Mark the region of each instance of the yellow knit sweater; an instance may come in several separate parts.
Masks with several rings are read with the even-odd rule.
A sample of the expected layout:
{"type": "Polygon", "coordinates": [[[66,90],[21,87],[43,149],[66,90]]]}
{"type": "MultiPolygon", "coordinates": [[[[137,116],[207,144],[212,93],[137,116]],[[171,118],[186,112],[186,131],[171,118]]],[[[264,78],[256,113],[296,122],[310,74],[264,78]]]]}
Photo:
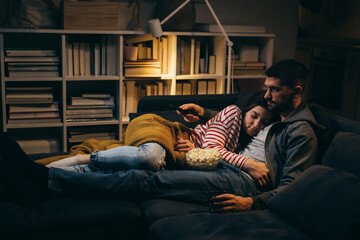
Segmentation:
{"type": "Polygon", "coordinates": [[[149,142],[156,142],[163,146],[166,150],[166,161],[169,166],[174,165],[178,168],[184,168],[185,153],[176,151],[173,149],[178,137],[185,139],[190,139],[191,129],[181,123],[169,121],[155,114],[144,114],[131,121],[126,130],[124,138],[124,143],[116,140],[110,140],[98,141],[94,139],[88,140],[81,144],[72,147],[69,155],[58,156],[37,160],[36,162],[43,165],[46,165],[50,163],[70,156],[74,156],[78,154],[89,154],[96,150],[105,150],[125,145],[128,146],[139,146],[142,144],[149,142]]]}

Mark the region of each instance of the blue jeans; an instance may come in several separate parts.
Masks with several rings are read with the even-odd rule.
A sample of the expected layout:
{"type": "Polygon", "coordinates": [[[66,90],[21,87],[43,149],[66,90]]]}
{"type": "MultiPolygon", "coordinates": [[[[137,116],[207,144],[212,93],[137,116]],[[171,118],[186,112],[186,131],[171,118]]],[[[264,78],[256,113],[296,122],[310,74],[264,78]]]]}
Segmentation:
{"type": "Polygon", "coordinates": [[[162,170],[157,172],[142,170],[134,170],[120,171],[110,174],[79,173],[66,171],[62,169],[50,168],[48,181],[48,189],[54,193],[70,196],[83,197],[110,197],[127,198],[141,200],[155,198],[164,198],[187,201],[206,203],[213,192],[226,192],[246,197],[260,193],[254,182],[242,171],[224,162],[220,162],[217,171],[170,170],[162,170]]]}
{"type": "Polygon", "coordinates": [[[114,170],[121,170],[138,169],[145,170],[156,171],[162,168],[165,164],[165,159],[166,151],[160,144],[151,142],[140,145],[139,147],[129,146],[122,146],[114,148],[107,150],[96,152],[94,157],[91,161],[89,165],[79,165],[67,167],[63,167],[61,168],[70,171],[85,173],[88,172],[107,173],[111,173],[114,170]]]}

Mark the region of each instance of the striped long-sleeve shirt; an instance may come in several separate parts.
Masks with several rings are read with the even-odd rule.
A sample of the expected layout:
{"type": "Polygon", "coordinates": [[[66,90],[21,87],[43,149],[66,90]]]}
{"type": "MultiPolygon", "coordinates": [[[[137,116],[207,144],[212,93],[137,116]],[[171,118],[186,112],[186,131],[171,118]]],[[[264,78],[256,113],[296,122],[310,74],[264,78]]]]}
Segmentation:
{"type": "Polygon", "coordinates": [[[232,152],[238,147],[238,141],[240,133],[242,121],[242,112],[236,105],[232,105],[227,107],[220,112],[204,124],[197,125],[193,132],[194,139],[193,139],[195,147],[204,149],[209,148],[216,148],[220,152],[222,159],[232,165],[237,167],[241,169],[247,158],[241,155],[232,152]]]}

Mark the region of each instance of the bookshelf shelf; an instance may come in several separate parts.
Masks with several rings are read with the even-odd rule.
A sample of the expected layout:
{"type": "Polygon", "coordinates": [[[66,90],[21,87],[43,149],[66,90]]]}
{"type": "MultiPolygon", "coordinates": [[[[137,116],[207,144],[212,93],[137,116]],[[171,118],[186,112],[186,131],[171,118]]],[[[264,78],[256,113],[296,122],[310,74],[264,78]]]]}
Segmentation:
{"type": "Polygon", "coordinates": [[[222,75],[212,74],[196,74],[190,75],[190,74],[188,75],[178,75],[177,74],[176,79],[180,80],[184,80],[199,79],[215,79],[224,77],[222,75]]]}
{"type": "Polygon", "coordinates": [[[161,79],[164,80],[170,80],[174,77],[171,75],[161,75],[161,79]]]}
{"type": "Polygon", "coordinates": [[[233,79],[265,79],[266,77],[266,75],[235,75],[234,74],[233,79]]]}
{"type": "Polygon", "coordinates": [[[161,75],[147,75],[143,74],[145,75],[139,74],[137,75],[133,74],[135,75],[127,76],[126,75],[126,79],[142,78],[160,78],[163,76],[161,75]]]}
{"type": "Polygon", "coordinates": [[[63,127],[63,124],[61,123],[45,123],[37,124],[33,123],[31,124],[8,124],[5,126],[9,129],[13,129],[36,128],[44,128],[59,127],[63,127]]]}
{"type": "Polygon", "coordinates": [[[66,125],[69,126],[89,126],[106,125],[112,125],[119,124],[120,121],[118,120],[110,120],[106,121],[90,121],[84,122],[86,121],[80,122],[67,122],[66,125]]]}
{"type": "Polygon", "coordinates": [[[66,81],[91,81],[112,80],[119,80],[119,76],[72,76],[70,77],[66,77],[66,81]]]}
{"type": "Polygon", "coordinates": [[[38,82],[36,81],[40,82],[47,81],[45,82],[54,81],[62,81],[62,79],[61,77],[51,78],[42,78],[38,77],[38,78],[33,77],[19,78],[15,78],[5,77],[3,78],[5,82],[38,82]]]}
{"type": "MultiPolygon", "coordinates": [[[[2,131],[17,132],[18,134],[26,130],[27,135],[36,136],[40,128],[45,135],[50,134],[49,138],[58,138],[61,151],[69,151],[70,142],[74,143],[74,139],[70,140],[71,136],[76,129],[92,131],[94,129],[108,131],[121,141],[125,127],[129,122],[128,113],[136,112],[137,102],[141,96],[150,95],[157,95],[196,94],[199,88],[199,84],[205,84],[208,92],[199,92],[199,94],[226,94],[226,67],[227,51],[226,42],[221,33],[209,32],[165,32],[161,38],[153,39],[149,34],[142,31],[106,31],[84,30],[36,29],[8,29],[0,28],[0,55],[1,121],[2,131]],[[46,122],[31,124],[24,124],[19,121],[8,121],[10,114],[10,104],[7,97],[10,88],[16,87],[28,88],[33,87],[52,87],[53,101],[58,103],[58,110],[59,122],[46,122]],[[83,94],[110,94],[114,101],[110,108],[113,120],[80,121],[66,121],[74,117],[71,112],[73,99],[83,94]],[[21,59],[11,58],[11,50],[31,49],[50,50],[55,52],[55,58],[48,65],[56,66],[56,74],[44,77],[38,77],[31,74],[27,77],[23,77],[24,66],[22,70],[15,69],[21,65],[21,59]],[[142,64],[143,70],[147,70],[146,74],[128,68],[140,66],[131,66],[131,62],[125,60],[126,54],[125,49],[128,45],[146,48],[146,57],[142,56],[138,62],[142,64]],[[188,53],[183,52],[184,42],[188,42],[187,49],[188,53]],[[146,61],[152,65],[145,67],[146,61]]],[[[256,45],[259,49],[259,61],[266,63],[265,69],[272,65],[274,39],[276,35],[269,33],[230,33],[229,37],[234,43],[235,56],[239,56],[239,48],[243,45],[256,45]]],[[[233,75],[233,86],[240,83],[244,89],[244,82],[259,82],[258,86],[253,85],[251,90],[262,89],[265,75],[233,75]]],[[[42,63],[33,64],[29,59],[25,65],[33,67],[42,63]]],[[[94,112],[99,115],[94,107],[94,112]]],[[[236,92],[235,88],[230,92],[236,92]]],[[[112,119],[105,117],[100,119],[112,119]]]]}
{"type": "Polygon", "coordinates": [[[124,82],[129,81],[162,81],[164,80],[160,77],[127,77],[123,79],[124,82]]]}

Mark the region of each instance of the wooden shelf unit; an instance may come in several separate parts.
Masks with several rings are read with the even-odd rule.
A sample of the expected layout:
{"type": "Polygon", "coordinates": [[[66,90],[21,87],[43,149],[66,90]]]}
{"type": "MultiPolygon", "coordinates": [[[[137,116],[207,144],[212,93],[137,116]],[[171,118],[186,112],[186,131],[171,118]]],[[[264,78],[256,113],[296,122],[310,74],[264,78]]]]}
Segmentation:
{"type": "MultiPolygon", "coordinates": [[[[121,139],[123,135],[123,125],[128,123],[128,117],[123,116],[123,104],[124,82],[129,81],[163,81],[167,87],[169,95],[176,95],[176,84],[178,80],[190,80],[195,81],[203,79],[216,79],[216,94],[222,94],[226,93],[226,55],[227,51],[226,42],[221,33],[193,32],[163,32],[168,40],[168,72],[155,78],[151,75],[134,78],[124,76],[124,49],[126,37],[147,34],[139,31],[111,31],[32,29],[0,29],[0,66],[2,131],[18,134],[24,129],[31,129],[36,135],[37,129],[47,128],[56,129],[62,151],[69,151],[68,130],[74,127],[89,126],[101,126],[112,125],[116,131],[116,138],[121,139]],[[7,87],[33,86],[53,86],[56,98],[59,103],[60,119],[62,123],[13,124],[8,124],[8,107],[5,96],[7,87]],[[116,70],[116,75],[92,75],[68,76],[67,45],[71,39],[84,39],[98,38],[112,36],[116,41],[116,62],[112,63],[116,70]],[[59,77],[18,77],[8,77],[5,59],[5,50],[10,47],[15,47],[21,49],[34,46],[40,46],[44,43],[56,50],[60,60],[59,67],[59,77]],[[71,93],[84,91],[89,86],[99,86],[101,91],[109,88],[115,99],[114,119],[106,121],[66,122],[66,107],[69,101],[71,93]],[[201,73],[197,74],[178,74],[177,47],[181,38],[211,39],[213,43],[213,53],[216,57],[216,69],[214,74],[201,73]],[[28,41],[20,41],[25,37],[28,41]]],[[[232,33],[228,35],[234,43],[234,49],[239,44],[255,44],[259,46],[260,52],[260,60],[266,62],[266,68],[272,65],[275,34],[260,34],[232,33]]],[[[265,75],[242,75],[233,77],[233,81],[260,81],[260,87],[265,75]]]]}

